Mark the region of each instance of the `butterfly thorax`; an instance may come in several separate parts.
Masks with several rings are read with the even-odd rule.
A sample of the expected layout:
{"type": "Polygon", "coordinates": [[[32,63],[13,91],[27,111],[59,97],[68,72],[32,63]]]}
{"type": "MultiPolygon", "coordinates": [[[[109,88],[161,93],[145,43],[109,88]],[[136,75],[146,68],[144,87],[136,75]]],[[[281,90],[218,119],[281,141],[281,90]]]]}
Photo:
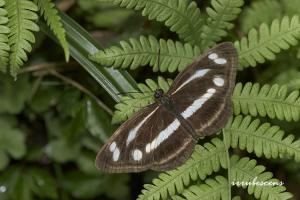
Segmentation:
{"type": "Polygon", "coordinates": [[[172,111],[174,109],[169,95],[165,93],[164,92],[162,89],[157,89],[156,91],[155,89],[154,97],[156,101],[165,107],[169,109],[168,110],[172,111]]]}

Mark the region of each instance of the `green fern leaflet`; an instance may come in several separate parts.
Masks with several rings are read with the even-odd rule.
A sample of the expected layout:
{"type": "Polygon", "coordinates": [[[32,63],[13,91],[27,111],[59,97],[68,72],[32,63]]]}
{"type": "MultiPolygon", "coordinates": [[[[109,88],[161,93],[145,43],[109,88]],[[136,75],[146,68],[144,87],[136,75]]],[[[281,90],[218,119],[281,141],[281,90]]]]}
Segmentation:
{"type": "Polygon", "coordinates": [[[5,9],[7,10],[8,14],[9,21],[7,26],[10,28],[9,41],[9,45],[11,49],[10,55],[9,60],[10,58],[10,72],[12,76],[16,77],[16,76],[21,65],[28,60],[27,53],[32,51],[31,43],[35,43],[35,38],[33,32],[39,31],[39,28],[35,22],[38,18],[37,14],[38,8],[32,1],[24,0],[5,0],[6,2],[5,9]]]}
{"type": "Polygon", "coordinates": [[[180,38],[187,42],[191,44],[200,44],[200,37],[203,23],[203,19],[197,6],[194,1],[188,2],[189,1],[175,0],[99,0],[106,2],[111,2],[116,5],[130,9],[141,10],[142,15],[147,17],[151,20],[155,20],[160,22],[164,22],[166,26],[170,28],[170,30],[177,33],[180,38]]]}
{"type": "Polygon", "coordinates": [[[234,181],[235,185],[245,188],[247,188],[247,192],[254,195],[256,199],[267,200],[276,199],[285,200],[289,199],[293,196],[291,193],[287,192],[285,187],[280,185],[279,180],[273,178],[272,172],[266,172],[265,167],[261,165],[257,165],[257,161],[253,159],[251,160],[246,157],[240,159],[239,157],[235,155],[231,157],[231,171],[230,169],[231,179],[234,181]],[[263,187],[259,184],[255,184],[247,186],[248,185],[239,184],[237,183],[248,182],[254,182],[252,181],[259,182],[276,182],[279,184],[276,186],[269,186],[263,187]]]}
{"type": "Polygon", "coordinates": [[[221,167],[223,168],[227,168],[226,161],[226,154],[225,147],[222,141],[216,138],[213,138],[210,143],[207,143],[202,146],[197,145],[190,159],[181,166],[174,170],[160,174],[158,178],[153,180],[153,184],[146,184],[144,189],[138,199],[139,200],[154,200],[167,199],[167,197],[183,192],[185,186],[189,185],[192,180],[196,180],[199,178],[203,180],[209,175],[213,172],[219,171],[221,167]]]}
{"type": "Polygon", "coordinates": [[[56,8],[55,9],[55,4],[50,1],[52,0],[34,0],[35,2],[38,6],[40,12],[44,17],[47,23],[47,24],[52,30],[55,35],[58,39],[60,43],[64,50],[66,60],[68,61],[69,59],[69,49],[68,44],[66,40],[65,30],[61,22],[61,19],[56,8]]]}
{"type": "Polygon", "coordinates": [[[290,48],[290,46],[294,46],[298,44],[298,40],[300,37],[300,26],[299,17],[295,16],[290,19],[290,18],[286,16],[280,21],[276,19],[272,23],[270,27],[264,23],[259,27],[259,31],[252,29],[248,32],[248,37],[244,37],[239,41],[235,42],[235,47],[238,49],[240,66],[244,68],[250,66],[254,67],[259,63],[263,63],[267,60],[275,60],[275,54],[277,54],[282,50],[286,50],[290,48]]]}
{"type": "Polygon", "coordinates": [[[240,83],[237,84],[235,88],[232,100],[233,100],[234,114],[238,116],[241,112],[246,115],[250,114],[252,116],[260,116],[264,117],[268,116],[272,119],[276,118],[280,120],[292,121],[298,121],[300,117],[300,101],[299,92],[300,91],[296,90],[288,94],[287,86],[280,86],[276,84],[271,86],[267,84],[262,86],[262,87],[257,83],[254,84],[249,82],[244,85],[244,86],[240,83]]]}
{"type": "Polygon", "coordinates": [[[10,48],[8,44],[8,36],[7,36],[10,32],[9,28],[6,26],[8,21],[7,15],[7,11],[3,8],[5,4],[5,2],[4,0],[0,0],[0,71],[5,72],[9,61],[9,52],[10,48]]]}
{"type": "Polygon", "coordinates": [[[113,46],[104,50],[102,50],[90,57],[93,60],[105,66],[112,66],[116,68],[123,68],[121,69],[130,68],[132,71],[140,66],[148,65],[153,66],[153,71],[159,71],[164,72],[166,71],[173,72],[177,70],[181,71],[197,57],[200,55],[200,50],[196,47],[192,47],[189,43],[184,44],[170,40],[165,40],[161,39],[158,41],[155,37],[151,36],[147,37],[141,36],[139,40],[131,38],[129,42],[123,41],[119,42],[121,47],[113,46]]]}
{"type": "Polygon", "coordinates": [[[212,0],[211,2],[212,6],[206,9],[208,17],[207,22],[203,27],[201,37],[202,40],[200,45],[201,49],[206,49],[213,46],[224,37],[227,36],[227,30],[228,30],[232,29],[234,25],[230,22],[236,19],[238,15],[241,11],[241,7],[243,6],[244,2],[243,0],[212,0]]]}
{"type": "Polygon", "coordinates": [[[228,199],[228,180],[222,176],[217,176],[213,179],[210,178],[205,180],[205,183],[191,186],[187,189],[182,192],[183,197],[179,196],[173,196],[172,199],[175,200],[199,200],[199,197],[201,197],[201,200],[221,199],[223,200],[228,199]]]}
{"type": "Polygon", "coordinates": [[[251,116],[242,117],[244,116],[236,116],[234,119],[227,123],[227,125],[224,129],[230,138],[232,148],[246,149],[250,153],[254,152],[258,157],[264,156],[269,159],[271,158],[288,157],[294,158],[295,161],[300,162],[300,140],[295,140],[293,135],[284,136],[284,131],[281,130],[279,126],[273,126],[269,123],[265,123],[261,124],[259,119],[252,120],[251,116]]]}

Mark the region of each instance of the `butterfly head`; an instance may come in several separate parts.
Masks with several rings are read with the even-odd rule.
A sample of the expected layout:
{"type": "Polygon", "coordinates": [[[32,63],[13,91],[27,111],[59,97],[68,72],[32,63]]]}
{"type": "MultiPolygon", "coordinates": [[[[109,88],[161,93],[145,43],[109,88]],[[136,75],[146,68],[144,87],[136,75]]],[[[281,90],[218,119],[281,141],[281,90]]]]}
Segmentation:
{"type": "Polygon", "coordinates": [[[161,89],[156,89],[154,93],[154,97],[156,100],[160,100],[164,95],[164,91],[161,89]]]}
{"type": "Polygon", "coordinates": [[[169,108],[171,104],[170,100],[170,96],[168,94],[164,93],[165,92],[161,89],[157,89],[156,91],[155,89],[154,97],[156,101],[157,102],[158,102],[169,108]]]}

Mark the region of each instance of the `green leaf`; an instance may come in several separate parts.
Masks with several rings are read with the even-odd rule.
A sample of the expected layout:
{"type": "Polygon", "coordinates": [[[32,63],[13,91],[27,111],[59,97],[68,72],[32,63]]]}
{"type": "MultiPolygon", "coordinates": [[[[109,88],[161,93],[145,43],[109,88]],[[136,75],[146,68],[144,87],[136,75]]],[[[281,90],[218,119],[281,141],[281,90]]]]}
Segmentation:
{"type": "MultiPolygon", "coordinates": [[[[201,200],[208,200],[217,199],[228,200],[228,180],[222,176],[216,176],[215,178],[211,179],[206,179],[204,184],[196,184],[191,186],[187,189],[186,189],[182,192],[183,199],[192,200],[199,200],[199,197],[201,197],[201,200]]],[[[172,197],[172,199],[176,199],[180,196],[174,196],[176,197],[172,197]]]]}
{"type": "Polygon", "coordinates": [[[30,108],[33,109],[34,112],[39,113],[45,112],[49,110],[51,106],[53,106],[57,104],[63,92],[58,88],[52,86],[48,86],[44,87],[45,86],[40,86],[38,91],[37,92],[33,97],[29,103],[30,104],[30,108]]]}
{"type": "Polygon", "coordinates": [[[7,165],[9,161],[9,159],[8,155],[14,158],[15,159],[19,159],[25,155],[26,151],[25,138],[25,134],[20,129],[16,128],[14,122],[9,119],[1,118],[0,119],[0,151],[1,163],[0,170],[4,169],[7,165]]]}
{"type": "Polygon", "coordinates": [[[31,188],[33,193],[37,196],[43,199],[47,198],[52,199],[57,199],[58,197],[58,195],[56,183],[52,176],[46,171],[41,169],[33,168],[28,171],[28,177],[29,175],[31,179],[32,177],[32,183],[31,188]]]}
{"type": "Polygon", "coordinates": [[[285,1],[281,1],[282,6],[284,9],[285,13],[286,13],[290,16],[297,15],[295,14],[299,15],[300,13],[299,9],[298,9],[300,6],[300,2],[297,0],[283,0],[285,1]]]}
{"type": "MultiPolygon", "coordinates": [[[[76,160],[76,163],[81,172],[82,172],[88,175],[99,176],[99,171],[95,166],[95,153],[85,152],[81,152],[78,156],[76,160]]],[[[99,147],[98,148],[99,150],[99,147]]]]}
{"type": "Polygon", "coordinates": [[[131,17],[132,17],[133,12],[129,10],[120,9],[116,9],[115,8],[111,9],[106,9],[99,12],[95,14],[93,12],[93,15],[89,17],[88,16],[88,21],[89,21],[95,25],[97,27],[101,28],[105,28],[114,29],[114,28],[119,26],[124,23],[131,17]]]}
{"type": "Polygon", "coordinates": [[[176,169],[160,174],[158,178],[154,179],[151,184],[144,185],[145,190],[143,188],[142,193],[138,198],[138,200],[154,200],[167,199],[168,195],[171,196],[177,193],[183,192],[185,186],[188,186],[191,182],[196,180],[199,178],[203,180],[209,175],[213,172],[219,171],[220,167],[227,168],[226,161],[226,154],[225,147],[222,141],[216,138],[213,138],[210,143],[206,143],[202,146],[198,145],[197,144],[194,151],[190,158],[181,166],[176,169]]]}
{"type": "Polygon", "coordinates": [[[273,76],[273,80],[268,82],[280,84],[282,85],[285,84],[291,92],[291,90],[299,90],[300,88],[300,78],[299,80],[300,75],[300,71],[297,71],[299,70],[292,68],[294,69],[286,70],[285,70],[280,73],[276,76],[274,78],[274,74],[272,74],[273,76]]]}
{"type": "Polygon", "coordinates": [[[34,200],[33,196],[39,197],[45,199],[57,199],[58,195],[55,181],[54,180],[47,171],[41,169],[33,168],[25,168],[17,166],[11,166],[5,173],[0,175],[0,185],[6,188],[6,193],[0,193],[1,200],[3,195],[3,197],[8,199],[19,200],[34,200]]]}
{"type": "Polygon", "coordinates": [[[51,2],[51,0],[34,0],[35,4],[36,3],[41,14],[42,16],[43,14],[45,21],[46,19],[47,24],[51,29],[55,35],[58,39],[60,43],[63,48],[65,54],[65,58],[67,62],[69,59],[70,54],[68,44],[66,40],[66,36],[65,31],[61,22],[61,19],[56,8],[54,3],[51,2]]]}
{"type": "MultiPolygon", "coordinates": [[[[9,162],[10,161],[8,156],[4,151],[0,150],[0,161],[1,159],[0,166],[0,171],[4,169],[8,166],[9,162]]],[[[1,198],[1,194],[0,196],[1,198]]]]}
{"type": "Polygon", "coordinates": [[[46,150],[47,155],[55,160],[55,161],[63,163],[70,161],[76,160],[80,152],[80,144],[76,143],[70,143],[66,141],[61,139],[62,140],[56,140],[52,141],[47,145],[46,150]]]}
{"type": "Polygon", "coordinates": [[[288,156],[298,162],[300,161],[300,140],[295,140],[293,135],[289,135],[285,136],[284,131],[281,130],[279,126],[273,126],[269,123],[265,123],[261,124],[260,120],[256,119],[254,120],[249,116],[244,117],[238,116],[233,119],[229,121],[224,129],[226,132],[230,133],[231,143],[231,147],[234,148],[238,147],[243,150],[246,149],[250,153],[254,152],[260,158],[263,154],[267,159],[274,158],[284,157],[288,156]]]}
{"type": "Polygon", "coordinates": [[[94,198],[102,194],[103,194],[114,199],[128,199],[129,189],[127,185],[128,179],[128,175],[109,175],[111,176],[100,174],[97,176],[93,176],[84,174],[77,171],[72,171],[65,174],[63,181],[63,185],[64,189],[71,193],[73,197],[81,199],[89,199],[94,198]]]}
{"type": "Polygon", "coordinates": [[[82,94],[77,90],[73,89],[66,89],[62,94],[59,100],[57,101],[59,102],[57,106],[57,108],[62,116],[68,116],[75,117],[78,110],[78,106],[81,102],[80,99],[82,94]]]}
{"type": "Polygon", "coordinates": [[[86,132],[85,125],[86,127],[86,119],[87,115],[85,107],[84,102],[79,102],[77,105],[77,109],[79,109],[74,112],[74,117],[68,122],[64,128],[65,128],[63,131],[63,137],[68,141],[77,143],[78,141],[86,132]]]}
{"type": "Polygon", "coordinates": [[[5,8],[7,11],[9,20],[7,25],[10,29],[9,40],[8,44],[9,44],[11,50],[9,59],[10,73],[15,79],[20,67],[20,66],[24,64],[28,58],[26,54],[32,51],[31,44],[35,43],[35,38],[33,32],[39,31],[39,28],[35,22],[38,18],[37,14],[38,8],[34,2],[27,0],[5,0],[6,4],[5,3],[5,8]]]}
{"type": "Polygon", "coordinates": [[[300,117],[300,102],[299,91],[295,90],[288,94],[287,87],[285,86],[280,86],[276,84],[271,86],[267,84],[261,87],[258,83],[253,84],[249,82],[243,86],[240,82],[235,87],[232,99],[233,101],[234,114],[238,115],[242,113],[246,115],[250,114],[252,116],[260,116],[264,117],[268,116],[272,119],[276,118],[280,120],[293,121],[298,121],[300,117]]]}
{"type": "Polygon", "coordinates": [[[263,0],[261,1],[253,1],[251,2],[251,6],[244,9],[243,13],[240,19],[241,23],[240,22],[242,31],[247,32],[251,29],[255,27],[256,28],[258,28],[260,24],[264,23],[271,24],[274,19],[278,19],[281,18],[283,13],[282,2],[286,2],[286,0],[280,2],[276,0],[263,0]]]}
{"type": "Polygon", "coordinates": [[[94,152],[94,153],[98,153],[99,152],[99,148],[102,144],[103,146],[103,142],[102,142],[96,138],[91,136],[92,135],[90,135],[83,137],[81,140],[81,142],[82,146],[83,146],[88,149],[94,152]]]}
{"type": "Polygon", "coordinates": [[[264,23],[260,25],[259,30],[251,29],[248,34],[248,37],[244,37],[239,41],[235,41],[235,46],[238,52],[239,56],[240,67],[245,68],[250,66],[255,67],[259,63],[261,64],[266,62],[266,60],[274,60],[276,56],[282,50],[286,50],[290,48],[290,46],[294,46],[298,44],[298,40],[300,37],[300,26],[299,17],[295,16],[290,19],[290,18],[286,16],[280,21],[276,19],[272,22],[271,27],[264,23]]]}
{"type": "Polygon", "coordinates": [[[194,47],[187,43],[183,44],[177,41],[167,40],[162,39],[158,40],[153,36],[149,36],[148,38],[144,36],[140,36],[139,40],[133,38],[129,39],[129,42],[125,41],[121,41],[120,44],[121,47],[115,46],[102,50],[91,56],[90,58],[96,62],[102,65],[107,66],[112,66],[115,68],[120,68],[124,69],[129,68],[133,70],[141,66],[149,65],[153,67],[153,71],[157,71],[166,72],[166,71],[173,72],[177,70],[181,71],[197,57],[199,56],[200,52],[199,48],[195,46],[194,47]]]}
{"type": "Polygon", "coordinates": [[[94,198],[104,193],[104,187],[103,187],[105,183],[101,177],[94,176],[88,175],[81,173],[78,171],[72,171],[65,174],[63,181],[63,186],[64,190],[68,191],[73,197],[81,199],[89,199],[94,198]]]}
{"type": "Polygon", "coordinates": [[[106,3],[104,2],[105,3],[101,2],[100,4],[98,0],[97,1],[93,0],[78,0],[77,3],[80,8],[84,11],[85,11],[89,12],[87,11],[93,12],[95,10],[99,10],[97,9],[103,8],[112,7],[110,3],[106,3]]]}
{"type": "Polygon", "coordinates": [[[19,113],[23,110],[24,106],[30,95],[31,90],[31,86],[29,82],[28,76],[20,76],[18,80],[17,81],[13,81],[10,77],[3,75],[5,74],[0,74],[0,92],[1,96],[0,101],[0,113],[8,113],[15,114],[19,113]]]}
{"type": "Polygon", "coordinates": [[[91,135],[99,139],[103,142],[105,142],[115,129],[115,127],[111,125],[110,120],[111,120],[110,116],[93,101],[92,100],[88,100],[85,102],[87,111],[86,126],[87,130],[91,133],[91,135]]]}
{"type": "Polygon", "coordinates": [[[130,181],[128,174],[119,174],[121,175],[116,174],[115,175],[105,176],[105,181],[106,183],[104,188],[106,196],[113,199],[130,199],[129,194],[130,191],[128,187],[129,183],[129,179],[130,181]],[[119,192],[114,192],[117,191],[119,192]]]}
{"type": "Polygon", "coordinates": [[[200,44],[200,40],[201,28],[203,24],[203,20],[199,9],[194,1],[189,2],[180,0],[100,0],[98,1],[110,2],[116,5],[130,9],[140,10],[143,16],[147,16],[151,20],[155,20],[160,22],[164,22],[165,25],[170,28],[170,30],[177,33],[180,38],[191,44],[200,44]]]}
{"type": "Polygon", "coordinates": [[[254,184],[249,186],[240,184],[243,182],[246,183],[246,182],[251,183],[254,181],[257,182],[275,182],[280,184],[280,181],[274,178],[271,172],[266,172],[265,167],[261,165],[257,165],[257,161],[253,159],[251,160],[247,157],[241,158],[241,159],[237,156],[231,156],[231,179],[235,185],[245,188],[247,187],[247,192],[254,195],[256,199],[268,200],[269,199],[277,199],[284,200],[291,199],[293,195],[291,193],[287,192],[285,187],[280,185],[276,186],[262,186],[259,184],[254,184]]]}
{"type": "Polygon", "coordinates": [[[7,16],[7,12],[4,8],[5,4],[5,1],[4,0],[0,0],[0,71],[5,72],[7,71],[7,66],[9,62],[9,55],[10,47],[8,43],[8,34],[10,33],[10,29],[7,26],[8,20],[7,16]]]}
{"type": "Polygon", "coordinates": [[[208,15],[207,23],[202,27],[201,39],[201,44],[199,44],[202,50],[215,45],[215,44],[228,34],[227,31],[233,28],[235,24],[231,23],[231,22],[235,20],[238,16],[238,15],[241,11],[241,7],[245,4],[243,0],[212,0],[211,3],[212,6],[207,8],[206,11],[208,15]]]}

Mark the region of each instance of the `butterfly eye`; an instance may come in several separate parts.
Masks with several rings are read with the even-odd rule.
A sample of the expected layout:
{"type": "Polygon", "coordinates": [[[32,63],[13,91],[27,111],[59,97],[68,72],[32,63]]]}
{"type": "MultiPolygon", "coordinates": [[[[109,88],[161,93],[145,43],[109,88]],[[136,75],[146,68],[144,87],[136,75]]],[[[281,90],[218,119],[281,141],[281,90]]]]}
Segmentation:
{"type": "Polygon", "coordinates": [[[156,91],[155,89],[154,97],[157,99],[161,98],[163,96],[164,92],[162,89],[157,89],[156,91]]]}

